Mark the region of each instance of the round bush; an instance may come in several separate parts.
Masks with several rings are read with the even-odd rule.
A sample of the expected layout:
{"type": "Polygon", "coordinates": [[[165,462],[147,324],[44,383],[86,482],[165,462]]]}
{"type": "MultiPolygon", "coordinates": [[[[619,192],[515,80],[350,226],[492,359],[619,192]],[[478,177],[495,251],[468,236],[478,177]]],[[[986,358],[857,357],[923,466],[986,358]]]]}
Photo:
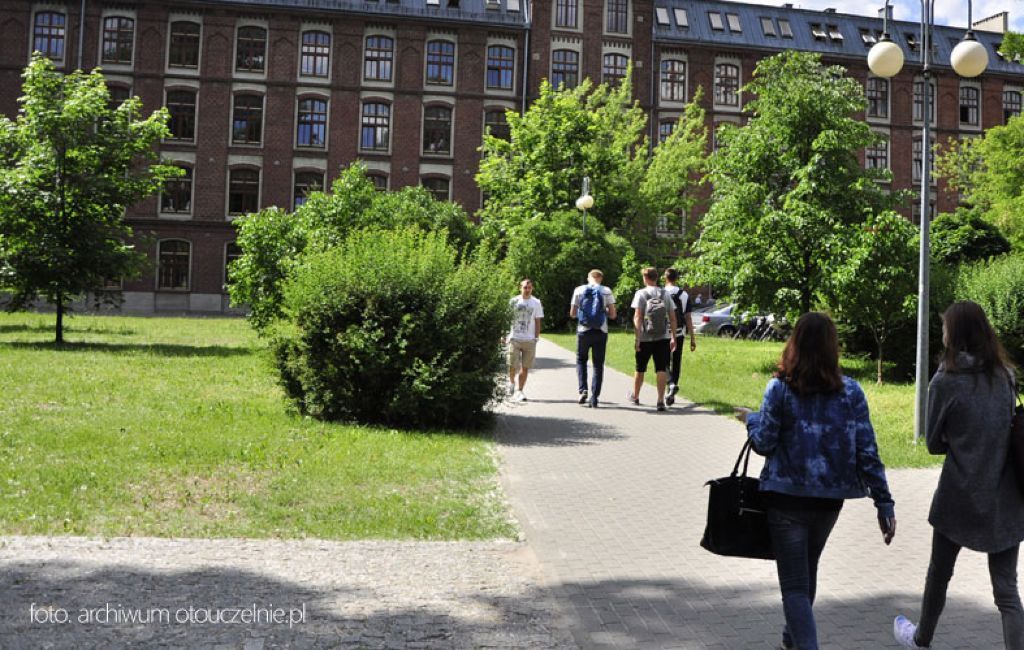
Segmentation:
{"type": "Polygon", "coordinates": [[[1019,364],[1024,364],[1024,254],[1018,253],[963,267],[959,276],[956,288],[956,299],[971,300],[979,304],[984,310],[1007,350],[1019,364]]]}
{"type": "Polygon", "coordinates": [[[980,215],[980,211],[963,208],[958,208],[955,212],[942,214],[932,222],[930,240],[933,260],[946,265],[955,265],[1001,255],[1010,251],[1011,245],[996,226],[984,220],[980,215]]]}
{"type": "Polygon", "coordinates": [[[287,322],[274,336],[272,346],[285,390],[302,412],[318,418],[424,429],[475,426],[484,420],[485,408],[497,391],[496,375],[505,370],[499,341],[510,325],[508,278],[482,258],[460,259],[459,251],[446,241],[447,233],[407,229],[357,231],[336,248],[307,257],[291,276],[283,291],[287,322]]]}

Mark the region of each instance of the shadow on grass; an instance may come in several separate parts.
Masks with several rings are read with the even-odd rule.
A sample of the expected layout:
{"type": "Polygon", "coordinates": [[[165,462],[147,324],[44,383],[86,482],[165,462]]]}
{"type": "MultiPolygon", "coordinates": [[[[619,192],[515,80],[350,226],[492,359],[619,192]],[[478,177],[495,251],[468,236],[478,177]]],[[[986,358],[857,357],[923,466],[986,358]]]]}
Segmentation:
{"type": "Polygon", "coordinates": [[[87,343],[69,342],[58,344],[51,342],[0,342],[0,348],[34,351],[56,351],[69,353],[82,352],[92,352],[116,354],[131,354],[170,357],[225,357],[246,356],[254,354],[254,349],[246,347],[209,346],[194,346],[175,344],[127,344],[91,342],[87,343]]]}

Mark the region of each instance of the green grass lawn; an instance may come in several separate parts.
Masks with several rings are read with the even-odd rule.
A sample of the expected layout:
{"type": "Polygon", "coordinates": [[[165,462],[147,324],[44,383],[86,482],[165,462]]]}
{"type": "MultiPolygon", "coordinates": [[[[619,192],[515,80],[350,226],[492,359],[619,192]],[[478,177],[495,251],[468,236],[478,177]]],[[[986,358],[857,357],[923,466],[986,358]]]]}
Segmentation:
{"type": "MultiPolygon", "coordinates": [[[[781,343],[747,341],[698,336],[696,353],[690,353],[688,338],[685,344],[680,381],[680,393],[687,399],[707,406],[718,412],[731,414],[733,406],[759,407],[765,386],[775,368],[782,348],[781,343]]],[[[913,445],[913,416],[914,388],[912,384],[875,384],[875,362],[865,359],[842,359],[843,371],[860,382],[866,394],[883,460],[888,467],[918,467],[935,465],[941,462],[941,457],[930,456],[923,444],[913,445]]],[[[629,332],[619,331],[611,334],[607,354],[607,365],[631,375],[634,367],[633,335],[629,332]]],[[[575,333],[544,333],[544,336],[564,347],[575,351],[575,333]]],[[[646,377],[648,383],[654,384],[654,372],[649,372],[646,377]]]]}
{"type": "Polygon", "coordinates": [[[0,534],[154,535],[158,536],[477,539],[513,536],[516,532],[498,491],[493,440],[487,435],[409,433],[378,428],[326,424],[296,415],[286,402],[265,349],[243,320],[77,316],[67,320],[64,349],[53,348],[53,315],[2,314],[0,326],[0,534]]]}

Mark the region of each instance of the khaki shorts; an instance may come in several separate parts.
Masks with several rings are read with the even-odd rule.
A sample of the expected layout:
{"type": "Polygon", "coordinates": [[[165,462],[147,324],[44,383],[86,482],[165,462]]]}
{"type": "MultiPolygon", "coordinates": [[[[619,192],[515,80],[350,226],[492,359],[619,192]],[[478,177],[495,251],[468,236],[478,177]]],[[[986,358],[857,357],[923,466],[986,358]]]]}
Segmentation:
{"type": "Polygon", "coordinates": [[[508,363],[511,370],[517,370],[524,368],[528,370],[533,368],[536,352],[536,340],[522,340],[510,339],[508,349],[508,363]]]}

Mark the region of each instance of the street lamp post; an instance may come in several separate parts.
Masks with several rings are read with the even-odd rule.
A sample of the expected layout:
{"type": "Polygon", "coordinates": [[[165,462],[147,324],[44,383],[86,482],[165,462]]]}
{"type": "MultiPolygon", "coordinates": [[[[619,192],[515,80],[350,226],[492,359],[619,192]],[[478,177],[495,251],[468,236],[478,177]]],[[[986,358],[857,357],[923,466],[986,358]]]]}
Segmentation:
{"type": "Polygon", "coordinates": [[[586,211],[593,207],[594,199],[590,194],[590,180],[589,176],[585,176],[583,179],[581,196],[576,201],[576,205],[577,209],[581,210],[583,214],[582,218],[583,234],[584,238],[586,235],[586,211]]]}
{"type": "MultiPolygon", "coordinates": [[[[923,82],[922,99],[922,157],[920,187],[920,233],[915,408],[915,442],[926,433],[928,374],[930,231],[929,203],[931,167],[930,163],[931,109],[932,98],[930,93],[932,32],[934,25],[934,0],[921,0],[921,31],[920,58],[923,82]]],[[[972,30],[972,1],[968,0],[968,27],[964,37],[951,52],[951,66],[962,77],[976,77],[984,71],[988,63],[988,52],[976,39],[972,30]]],[[[868,53],[868,65],[872,72],[879,77],[891,78],[900,72],[904,61],[903,51],[888,36],[888,20],[892,5],[886,0],[883,19],[883,35],[868,53]]]]}

